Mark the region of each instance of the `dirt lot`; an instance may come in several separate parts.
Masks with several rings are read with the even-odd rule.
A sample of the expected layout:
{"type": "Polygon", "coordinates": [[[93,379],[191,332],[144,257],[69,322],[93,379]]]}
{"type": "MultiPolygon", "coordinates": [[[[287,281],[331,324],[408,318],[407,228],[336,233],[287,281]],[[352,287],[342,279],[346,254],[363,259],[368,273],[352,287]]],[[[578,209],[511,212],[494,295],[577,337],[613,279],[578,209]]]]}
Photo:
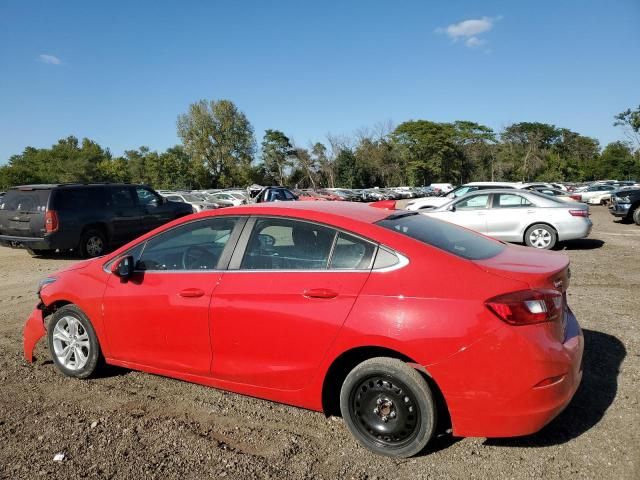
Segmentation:
{"type": "Polygon", "coordinates": [[[21,357],[21,328],[34,303],[37,280],[75,260],[67,258],[33,259],[24,251],[0,248],[0,478],[160,478],[357,478],[561,478],[640,478],[640,227],[617,224],[603,207],[592,208],[595,225],[591,238],[563,246],[571,257],[573,277],[569,300],[586,333],[585,378],[572,403],[558,418],[537,435],[521,439],[491,440],[479,438],[456,439],[445,435],[436,440],[429,451],[417,458],[398,461],[375,456],[358,447],[341,420],[315,413],[146,374],[113,368],[97,380],[81,381],[65,378],[56,372],[43,345],[38,346],[36,364],[29,365],[21,357]],[[64,452],[64,462],[53,462],[54,454],[64,452]]]}

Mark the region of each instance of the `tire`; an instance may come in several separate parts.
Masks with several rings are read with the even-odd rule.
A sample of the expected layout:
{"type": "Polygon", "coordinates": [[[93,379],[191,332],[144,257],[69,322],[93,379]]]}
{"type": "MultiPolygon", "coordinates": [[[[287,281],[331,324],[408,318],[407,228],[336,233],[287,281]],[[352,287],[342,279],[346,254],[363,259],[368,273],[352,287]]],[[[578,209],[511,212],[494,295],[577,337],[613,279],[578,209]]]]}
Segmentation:
{"type": "Polygon", "coordinates": [[[76,305],[65,305],[56,311],[49,322],[47,332],[48,345],[54,364],[59,371],[67,376],[83,379],[89,377],[96,371],[101,355],[99,343],[91,322],[85,314],[76,305]]]}
{"type": "Polygon", "coordinates": [[[104,234],[101,230],[91,229],[83,233],[81,238],[79,247],[80,255],[84,258],[92,258],[100,256],[106,252],[107,244],[106,238],[104,234]]]}
{"type": "Polygon", "coordinates": [[[347,376],[342,386],[340,394],[340,409],[346,424],[351,433],[362,446],[375,453],[386,456],[405,458],[415,455],[422,451],[433,435],[436,424],[436,408],[430,388],[421,374],[401,360],[384,357],[377,357],[365,361],[356,366],[347,376]]]}
{"type": "Polygon", "coordinates": [[[635,223],[635,224],[640,226],[640,205],[638,208],[637,206],[633,213],[632,218],[635,223]]]}
{"type": "Polygon", "coordinates": [[[557,242],[557,233],[553,228],[545,224],[534,224],[527,229],[524,236],[524,241],[527,246],[540,249],[552,249],[557,242]]]}

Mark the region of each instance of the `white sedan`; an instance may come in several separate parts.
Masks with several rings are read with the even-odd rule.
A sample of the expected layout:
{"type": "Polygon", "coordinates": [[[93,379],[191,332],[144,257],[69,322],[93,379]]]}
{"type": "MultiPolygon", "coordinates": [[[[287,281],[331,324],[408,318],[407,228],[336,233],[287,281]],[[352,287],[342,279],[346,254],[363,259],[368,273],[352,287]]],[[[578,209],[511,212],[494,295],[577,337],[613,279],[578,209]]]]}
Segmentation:
{"type": "Polygon", "coordinates": [[[584,238],[588,236],[592,227],[588,206],[580,203],[568,203],[533,191],[496,189],[473,192],[456,199],[436,209],[424,211],[423,214],[447,221],[479,232],[502,241],[522,243],[534,248],[547,249],[553,248],[558,241],[584,238]]]}

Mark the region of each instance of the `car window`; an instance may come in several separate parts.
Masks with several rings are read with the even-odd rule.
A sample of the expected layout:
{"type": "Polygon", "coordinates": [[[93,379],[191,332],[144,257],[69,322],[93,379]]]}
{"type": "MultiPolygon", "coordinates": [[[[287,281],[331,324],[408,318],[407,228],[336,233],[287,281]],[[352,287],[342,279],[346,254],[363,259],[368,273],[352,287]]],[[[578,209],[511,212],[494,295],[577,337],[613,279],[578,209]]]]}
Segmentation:
{"type": "Polygon", "coordinates": [[[494,257],[504,250],[504,244],[448,222],[437,220],[418,213],[394,214],[376,223],[383,227],[460,257],[471,260],[480,260],[494,257]]]}
{"type": "Polygon", "coordinates": [[[55,205],[55,209],[63,211],[83,211],[94,208],[103,208],[107,205],[103,187],[87,187],[85,188],[78,188],[60,189],[56,190],[54,199],[55,205]]]}
{"type": "Polygon", "coordinates": [[[115,187],[111,189],[111,194],[114,207],[135,207],[135,202],[131,188],[127,187],[115,187]]]}
{"type": "Polygon", "coordinates": [[[240,268],[251,270],[271,270],[275,269],[288,270],[303,270],[326,269],[336,231],[326,227],[312,223],[286,219],[270,218],[257,219],[250,237],[240,268]]]}
{"type": "Polygon", "coordinates": [[[183,202],[183,201],[182,197],[174,195],[170,195],[166,197],[166,198],[171,201],[183,202]]]}
{"type": "Polygon", "coordinates": [[[24,190],[14,189],[9,191],[1,198],[0,205],[0,210],[16,211],[26,213],[32,212],[30,213],[44,212],[46,208],[51,190],[24,190]]]}
{"type": "Polygon", "coordinates": [[[223,250],[238,219],[227,216],[188,223],[172,229],[149,239],[136,266],[136,270],[153,271],[208,270],[216,269],[223,250]]]}
{"type": "Polygon", "coordinates": [[[473,191],[477,190],[477,187],[463,186],[450,192],[450,193],[446,195],[446,198],[455,198],[460,197],[464,195],[473,191]]]}
{"type": "Polygon", "coordinates": [[[527,207],[533,205],[527,199],[522,196],[514,194],[504,194],[494,194],[494,200],[493,204],[494,208],[510,208],[527,207]]]}
{"type": "Polygon", "coordinates": [[[375,245],[367,241],[342,232],[339,234],[332,253],[330,267],[332,269],[367,269],[370,267],[372,258],[375,250],[375,245]]]}
{"type": "Polygon", "coordinates": [[[456,210],[468,210],[486,208],[490,194],[478,194],[462,200],[455,204],[456,210]]]}
{"type": "Polygon", "coordinates": [[[136,192],[138,199],[138,203],[143,206],[158,206],[159,202],[157,197],[154,193],[147,189],[142,187],[136,187],[136,192]]]}

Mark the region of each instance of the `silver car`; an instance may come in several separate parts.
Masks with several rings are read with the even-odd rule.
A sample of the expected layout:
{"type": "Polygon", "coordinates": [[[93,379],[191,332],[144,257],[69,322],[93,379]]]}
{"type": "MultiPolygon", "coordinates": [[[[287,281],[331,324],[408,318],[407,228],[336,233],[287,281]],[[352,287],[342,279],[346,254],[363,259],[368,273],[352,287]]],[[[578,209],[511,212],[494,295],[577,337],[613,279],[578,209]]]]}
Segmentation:
{"type": "Polygon", "coordinates": [[[474,230],[502,241],[524,243],[529,246],[542,249],[552,249],[558,241],[584,238],[588,236],[593,225],[589,217],[589,207],[581,203],[567,203],[533,191],[493,189],[470,193],[456,199],[438,208],[424,212],[423,214],[450,222],[474,230]]]}

